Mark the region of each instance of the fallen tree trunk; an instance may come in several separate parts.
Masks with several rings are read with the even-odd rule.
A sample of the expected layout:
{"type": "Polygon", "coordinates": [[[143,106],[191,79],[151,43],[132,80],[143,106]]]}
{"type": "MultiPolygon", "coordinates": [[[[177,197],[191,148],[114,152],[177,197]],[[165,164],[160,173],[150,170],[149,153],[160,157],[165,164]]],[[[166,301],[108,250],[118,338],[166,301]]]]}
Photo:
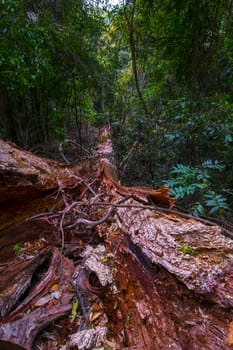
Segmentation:
{"type": "Polygon", "coordinates": [[[1,245],[0,258],[0,349],[14,349],[17,344],[22,349],[93,349],[98,347],[102,349],[136,349],[140,350],[173,349],[231,349],[233,344],[233,323],[232,316],[233,294],[233,242],[231,233],[214,224],[176,212],[170,207],[174,202],[165,186],[160,190],[123,186],[118,182],[116,170],[109,160],[112,152],[106,129],[105,136],[96,153],[96,159],[87,161],[79,166],[64,165],[38,157],[2,141],[0,147],[0,191],[1,195],[0,240],[1,245]]]}

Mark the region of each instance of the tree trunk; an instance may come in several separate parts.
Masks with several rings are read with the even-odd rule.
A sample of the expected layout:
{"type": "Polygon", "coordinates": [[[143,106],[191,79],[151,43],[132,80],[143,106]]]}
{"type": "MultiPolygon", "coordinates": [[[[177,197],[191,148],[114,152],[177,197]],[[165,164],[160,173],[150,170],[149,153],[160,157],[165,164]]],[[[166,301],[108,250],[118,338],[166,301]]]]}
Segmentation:
{"type": "Polygon", "coordinates": [[[105,349],[136,349],[140,350],[195,349],[232,349],[233,337],[232,309],[233,303],[233,234],[212,223],[177,212],[170,207],[175,201],[169,195],[166,187],[159,190],[137,187],[126,187],[120,184],[117,178],[117,170],[110,161],[112,151],[107,129],[103,128],[103,142],[96,151],[96,158],[75,167],[40,158],[9,143],[0,142],[0,191],[1,195],[0,240],[1,244],[0,257],[0,349],[23,349],[69,349],[75,346],[79,349],[93,349],[101,346],[105,349]]]}
{"type": "Polygon", "coordinates": [[[8,92],[5,86],[1,85],[0,86],[0,114],[1,118],[3,121],[3,127],[4,133],[3,137],[7,140],[13,140],[16,138],[15,131],[15,122],[13,117],[10,99],[8,92]]]}
{"type": "Polygon", "coordinates": [[[135,39],[134,20],[135,12],[136,0],[134,0],[131,12],[129,15],[126,12],[126,10],[124,11],[125,17],[127,23],[127,27],[128,31],[130,48],[131,54],[132,65],[132,69],[134,76],[135,85],[138,97],[145,113],[145,115],[149,115],[147,107],[140,87],[138,75],[137,61],[136,48],[135,39]]]}
{"type": "Polygon", "coordinates": [[[192,59],[191,68],[190,87],[191,95],[194,99],[196,97],[199,87],[198,85],[200,68],[199,66],[200,44],[200,0],[195,0],[194,5],[194,15],[192,33],[193,56],[192,59]]]}

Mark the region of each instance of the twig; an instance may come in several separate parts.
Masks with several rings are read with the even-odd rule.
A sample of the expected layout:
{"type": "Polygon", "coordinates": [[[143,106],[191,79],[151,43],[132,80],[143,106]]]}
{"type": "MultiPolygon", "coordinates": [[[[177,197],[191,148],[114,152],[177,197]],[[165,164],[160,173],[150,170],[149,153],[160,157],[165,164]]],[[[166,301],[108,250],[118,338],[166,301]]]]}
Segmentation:
{"type": "MultiPolygon", "coordinates": [[[[100,219],[96,221],[93,221],[82,218],[78,218],[73,224],[65,227],[67,229],[72,229],[76,227],[76,226],[80,224],[84,224],[86,227],[90,229],[106,221],[110,216],[118,205],[123,202],[130,198],[129,196],[124,198],[123,198],[118,201],[115,203],[111,204],[111,208],[108,211],[105,216],[100,219]]],[[[89,205],[94,205],[95,203],[91,204],[89,205]]]]}
{"type": "Polygon", "coordinates": [[[104,195],[104,193],[100,193],[98,194],[94,197],[90,199],[90,204],[93,205],[96,201],[98,199],[102,196],[104,195]]]}
{"type": "Polygon", "coordinates": [[[66,206],[70,205],[69,204],[67,200],[66,194],[64,190],[66,188],[62,183],[60,180],[60,179],[57,178],[56,180],[59,187],[58,189],[58,193],[60,192],[62,196],[63,201],[65,205],[66,206]]]}
{"type": "MultiPolygon", "coordinates": [[[[79,180],[79,182],[83,183],[86,187],[93,195],[94,196],[96,196],[96,193],[95,192],[91,187],[85,180],[80,177],[73,174],[70,174],[69,170],[67,169],[66,169],[69,175],[74,178],[78,180],[79,180]]],[[[86,192],[85,190],[81,193],[80,197],[81,195],[83,198],[83,196],[86,192]]]]}
{"type": "Polygon", "coordinates": [[[59,213],[55,213],[43,212],[44,213],[40,213],[30,217],[26,219],[26,221],[40,219],[44,219],[46,216],[47,220],[49,218],[55,218],[59,216],[59,213]]]}
{"type": "Polygon", "coordinates": [[[125,171],[127,167],[127,163],[133,153],[135,148],[137,147],[138,143],[137,139],[133,144],[129,151],[126,155],[121,162],[119,166],[119,168],[122,168],[123,167],[123,171],[125,171]],[[124,165],[124,167],[122,166],[124,165]]]}
{"type": "Polygon", "coordinates": [[[62,214],[61,219],[59,225],[59,229],[61,233],[61,249],[63,252],[64,244],[64,233],[63,224],[66,214],[68,214],[76,205],[80,205],[84,203],[78,202],[74,202],[68,206],[61,212],[59,213],[62,214]]]}
{"type": "Polygon", "coordinates": [[[77,179],[86,186],[89,191],[94,195],[92,196],[96,196],[97,194],[95,192],[87,182],[83,179],[82,178],[75,175],[72,175],[73,177],[77,179]]]}
{"type": "Polygon", "coordinates": [[[68,164],[72,164],[70,162],[65,155],[63,151],[63,145],[61,142],[59,145],[59,151],[61,156],[67,165],[68,164]]]}
{"type": "Polygon", "coordinates": [[[60,221],[59,228],[59,229],[61,233],[61,251],[63,251],[64,247],[64,237],[63,222],[65,217],[65,213],[63,213],[60,221]]]}

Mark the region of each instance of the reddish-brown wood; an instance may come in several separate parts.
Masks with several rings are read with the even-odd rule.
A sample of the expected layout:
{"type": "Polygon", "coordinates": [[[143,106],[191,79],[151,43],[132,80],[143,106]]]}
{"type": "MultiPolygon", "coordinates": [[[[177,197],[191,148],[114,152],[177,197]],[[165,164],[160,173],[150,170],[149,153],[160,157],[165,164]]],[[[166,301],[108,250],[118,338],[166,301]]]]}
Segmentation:
{"type": "Polygon", "coordinates": [[[96,160],[87,161],[75,167],[40,158],[9,143],[1,141],[0,148],[0,246],[0,349],[36,349],[36,344],[41,349],[57,349],[66,344],[68,350],[71,335],[75,334],[80,347],[87,350],[98,346],[97,334],[106,337],[101,341],[106,349],[177,350],[232,349],[233,319],[232,311],[233,299],[233,242],[219,226],[212,225],[168,211],[162,211],[156,205],[171,206],[175,200],[169,196],[167,187],[160,190],[123,186],[118,181],[115,168],[110,164],[111,146],[107,130],[103,128],[104,138],[96,153],[96,160]],[[76,299],[78,303],[78,315],[75,310],[76,299]],[[90,328],[94,333],[90,339],[90,328]]]}

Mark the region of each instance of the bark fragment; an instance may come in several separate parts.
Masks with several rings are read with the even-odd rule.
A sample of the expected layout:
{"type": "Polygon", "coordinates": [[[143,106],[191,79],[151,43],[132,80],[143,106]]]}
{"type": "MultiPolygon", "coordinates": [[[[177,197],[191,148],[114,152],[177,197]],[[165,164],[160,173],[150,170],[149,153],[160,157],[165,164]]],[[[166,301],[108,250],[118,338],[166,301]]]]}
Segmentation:
{"type": "Polygon", "coordinates": [[[71,301],[75,293],[69,290],[69,281],[74,271],[74,267],[72,261],[62,257],[56,248],[52,253],[50,247],[41,250],[40,254],[35,258],[20,264],[23,266],[14,266],[18,278],[11,274],[8,276],[8,269],[0,276],[3,281],[7,275],[13,284],[6,283],[6,287],[1,294],[1,299],[5,302],[1,309],[4,317],[0,326],[0,339],[10,343],[19,345],[28,350],[32,348],[33,341],[39,332],[55,320],[67,314],[71,308],[71,301]],[[12,306],[19,301],[32,279],[36,268],[44,262],[48,258],[49,252],[52,256],[47,272],[43,273],[41,279],[28,291],[28,295],[13,312],[9,313],[9,309],[5,305],[12,306]],[[57,290],[52,289],[56,283],[57,290]]]}
{"type": "Polygon", "coordinates": [[[71,348],[74,347],[78,347],[79,350],[90,350],[94,348],[100,347],[103,343],[106,337],[107,329],[108,328],[102,327],[97,327],[91,329],[80,331],[75,334],[72,335],[69,343],[71,348]]]}

